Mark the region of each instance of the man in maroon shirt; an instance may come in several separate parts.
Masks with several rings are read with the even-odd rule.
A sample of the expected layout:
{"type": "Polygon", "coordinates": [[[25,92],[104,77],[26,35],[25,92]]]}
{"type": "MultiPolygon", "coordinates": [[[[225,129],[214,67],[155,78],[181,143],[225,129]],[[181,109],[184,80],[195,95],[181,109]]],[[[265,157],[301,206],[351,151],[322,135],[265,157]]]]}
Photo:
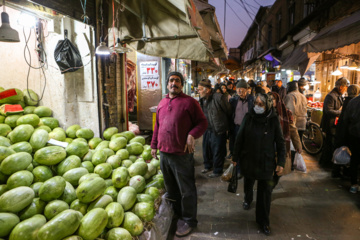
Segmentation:
{"type": "Polygon", "coordinates": [[[188,235],[197,225],[197,192],[195,184],[194,161],[193,156],[195,144],[195,140],[203,135],[207,127],[207,121],[201,109],[199,104],[196,100],[182,92],[184,81],[182,74],[178,72],[170,72],[167,78],[167,86],[169,93],[165,98],[161,100],[158,106],[155,126],[151,146],[152,150],[151,153],[154,158],[157,158],[156,152],[159,148],[160,154],[160,166],[164,177],[165,187],[168,194],[168,198],[173,200],[173,207],[176,214],[179,218],[177,225],[176,236],[181,237],[188,235]]]}

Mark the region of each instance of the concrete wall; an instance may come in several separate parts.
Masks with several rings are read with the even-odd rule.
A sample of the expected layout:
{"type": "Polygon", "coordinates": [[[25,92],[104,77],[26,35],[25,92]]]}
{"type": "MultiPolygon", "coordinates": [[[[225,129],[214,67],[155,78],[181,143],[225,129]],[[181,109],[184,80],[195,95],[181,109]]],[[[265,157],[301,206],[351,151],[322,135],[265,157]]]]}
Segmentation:
{"type": "MultiPolygon", "coordinates": [[[[47,64],[44,68],[45,76],[41,70],[31,69],[28,79],[29,88],[34,90],[40,97],[46,81],[46,86],[43,98],[39,105],[49,106],[53,111],[53,116],[59,120],[61,127],[65,128],[71,125],[76,124],[90,128],[94,131],[96,136],[99,136],[99,122],[98,118],[97,91],[95,68],[94,45],[94,33],[93,29],[81,23],[70,19],[66,17],[55,17],[52,24],[45,24],[44,35],[45,35],[44,46],[47,57],[47,64]],[[64,29],[68,29],[68,37],[79,50],[85,67],[75,72],[62,74],[61,73],[54,59],[54,51],[58,41],[64,39],[64,29]]],[[[22,90],[26,89],[27,84],[28,66],[24,58],[24,54],[25,40],[23,32],[23,27],[16,23],[21,12],[7,8],[7,11],[10,17],[10,25],[19,32],[21,42],[17,43],[10,43],[0,42],[0,86],[7,88],[18,88],[22,90]]],[[[31,52],[31,65],[35,67],[39,66],[36,55],[35,48],[36,41],[34,32],[31,28],[31,36],[28,43],[29,48],[31,52]]],[[[25,33],[27,39],[29,35],[30,28],[25,28],[25,33]]],[[[28,60],[30,55],[26,54],[28,60]]]]}

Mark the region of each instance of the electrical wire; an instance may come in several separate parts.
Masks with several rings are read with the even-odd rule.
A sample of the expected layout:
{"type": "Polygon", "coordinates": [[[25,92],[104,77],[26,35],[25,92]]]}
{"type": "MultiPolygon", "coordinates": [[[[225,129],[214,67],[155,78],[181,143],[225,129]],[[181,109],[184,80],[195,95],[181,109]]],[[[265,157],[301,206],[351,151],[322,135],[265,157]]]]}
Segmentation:
{"type": "Polygon", "coordinates": [[[230,5],[230,4],[226,2],[226,5],[230,6],[229,7],[236,16],[240,21],[242,23],[248,28],[250,27],[238,16],[238,15],[230,5]]]}
{"type": "MultiPolygon", "coordinates": [[[[31,29],[30,29],[28,38],[26,38],[25,29],[25,27],[23,27],[23,32],[25,40],[24,57],[25,60],[28,65],[27,82],[27,86],[26,90],[30,99],[38,104],[43,98],[46,86],[47,79],[45,74],[44,67],[45,66],[47,61],[47,57],[45,57],[45,61],[41,62],[43,63],[38,65],[40,65],[40,67],[33,67],[31,64],[32,59],[31,58],[31,52],[29,48],[28,43],[30,39],[31,35],[31,29]],[[38,100],[32,98],[31,95],[29,91],[29,77],[31,68],[36,69],[41,69],[43,73],[44,77],[44,87],[41,96],[38,100]],[[26,50],[28,50],[29,57],[30,63],[28,61],[26,57],[26,50]]],[[[42,49],[42,44],[40,44],[41,50],[45,55],[46,56],[44,49],[42,49]]],[[[38,55],[38,62],[41,63],[40,57],[38,55]]],[[[40,39],[41,41],[40,37],[35,38],[38,40],[40,39]]],[[[36,40],[35,42],[35,47],[36,45],[36,40]]]]}
{"type": "Polygon", "coordinates": [[[255,0],[253,1],[260,6],[264,6],[255,0]]]}
{"type": "Polygon", "coordinates": [[[235,0],[234,1],[235,3],[239,5],[242,9],[246,11],[252,21],[253,21],[253,18],[256,14],[255,14],[252,12],[248,12],[245,6],[244,7],[244,3],[240,0],[240,2],[238,2],[235,0]],[[253,17],[251,17],[249,14],[251,13],[253,17]]]}
{"type": "MultiPolygon", "coordinates": [[[[244,2],[247,2],[243,0],[239,0],[242,4],[240,5],[240,3],[239,3],[234,0],[237,3],[241,6],[245,11],[252,21],[256,23],[258,26],[259,28],[259,23],[257,21],[255,17],[253,17],[255,18],[251,17],[250,13],[246,7],[244,2]]],[[[268,41],[268,38],[263,34],[261,30],[259,30],[259,32],[264,40],[267,41],[268,41]]],[[[269,24],[264,24],[267,25],[269,24]]]]}
{"type": "MultiPolygon", "coordinates": [[[[29,48],[28,43],[30,39],[31,35],[31,31],[30,29],[29,35],[27,40],[25,32],[25,27],[23,27],[23,32],[25,40],[24,57],[25,60],[28,66],[34,69],[39,69],[41,68],[45,65],[45,61],[42,66],[38,67],[33,67],[31,64],[31,52],[29,48]],[[26,57],[26,50],[28,51],[30,63],[28,61],[26,57]]],[[[35,43],[36,45],[36,42],[35,43]]]]}

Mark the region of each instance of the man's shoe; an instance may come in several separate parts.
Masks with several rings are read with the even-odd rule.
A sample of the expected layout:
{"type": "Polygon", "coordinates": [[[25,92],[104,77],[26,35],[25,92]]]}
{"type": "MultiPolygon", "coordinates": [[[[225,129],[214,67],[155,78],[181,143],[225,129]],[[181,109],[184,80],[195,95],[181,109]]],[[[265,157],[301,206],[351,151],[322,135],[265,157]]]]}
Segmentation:
{"type": "Polygon", "coordinates": [[[232,158],[232,154],[231,153],[227,156],[226,157],[227,161],[228,160],[232,158]]]}
{"type": "Polygon", "coordinates": [[[251,203],[248,203],[244,201],[243,204],[243,209],[245,210],[249,210],[250,208],[251,203]]]}
{"type": "Polygon", "coordinates": [[[271,230],[269,226],[268,225],[264,225],[262,229],[265,235],[269,236],[271,232],[271,230]]]}
{"type": "Polygon", "coordinates": [[[209,168],[204,168],[206,169],[201,170],[201,174],[202,172],[204,174],[209,172],[213,170],[209,168]]]}
{"type": "Polygon", "coordinates": [[[178,224],[177,227],[176,233],[175,233],[177,237],[182,237],[186,236],[191,233],[191,231],[194,229],[191,227],[186,223],[182,224],[178,224]]]}
{"type": "Polygon", "coordinates": [[[219,173],[212,173],[206,176],[210,177],[208,178],[214,178],[219,177],[222,175],[219,173]]]}
{"type": "Polygon", "coordinates": [[[356,185],[352,185],[350,188],[349,192],[352,193],[357,193],[359,190],[359,185],[355,184],[356,185]]]}

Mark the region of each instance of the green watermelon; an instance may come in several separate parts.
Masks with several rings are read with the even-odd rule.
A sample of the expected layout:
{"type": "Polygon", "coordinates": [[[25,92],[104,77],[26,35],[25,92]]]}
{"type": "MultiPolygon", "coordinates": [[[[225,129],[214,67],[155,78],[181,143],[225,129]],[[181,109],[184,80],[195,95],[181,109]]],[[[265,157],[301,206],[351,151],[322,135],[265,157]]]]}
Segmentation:
{"type": "Polygon", "coordinates": [[[38,103],[39,99],[38,95],[32,90],[30,89],[27,89],[23,90],[23,98],[25,102],[26,105],[29,106],[36,106],[38,103]]]}
{"type": "Polygon", "coordinates": [[[143,151],[143,146],[142,144],[137,142],[135,142],[128,144],[126,147],[126,148],[130,155],[140,155],[143,151]]]}

